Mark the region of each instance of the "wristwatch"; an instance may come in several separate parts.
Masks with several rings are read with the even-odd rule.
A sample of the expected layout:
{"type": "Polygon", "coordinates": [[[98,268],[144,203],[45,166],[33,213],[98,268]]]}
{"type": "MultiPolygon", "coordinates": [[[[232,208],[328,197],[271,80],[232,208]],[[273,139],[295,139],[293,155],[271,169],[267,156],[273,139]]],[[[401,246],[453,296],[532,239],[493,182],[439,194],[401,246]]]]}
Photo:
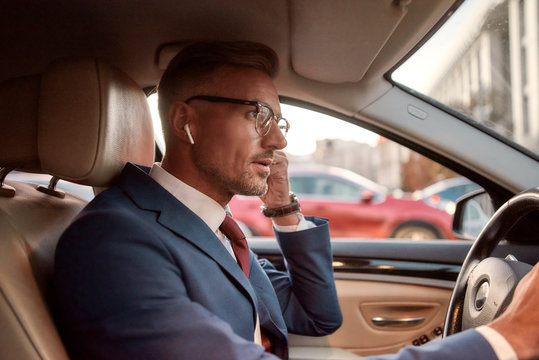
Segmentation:
{"type": "Polygon", "coordinates": [[[272,218],[277,217],[281,217],[299,212],[301,209],[297,196],[293,193],[290,193],[290,199],[291,203],[277,208],[268,208],[263,205],[261,206],[262,214],[266,217],[272,218]]]}

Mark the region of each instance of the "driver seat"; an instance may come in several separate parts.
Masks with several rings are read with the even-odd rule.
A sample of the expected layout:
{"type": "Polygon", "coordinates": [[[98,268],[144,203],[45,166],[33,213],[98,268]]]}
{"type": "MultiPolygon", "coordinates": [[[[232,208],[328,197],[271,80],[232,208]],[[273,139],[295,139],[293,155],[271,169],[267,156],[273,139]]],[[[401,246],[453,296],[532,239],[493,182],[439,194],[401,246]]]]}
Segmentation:
{"type": "Polygon", "coordinates": [[[9,80],[0,84],[0,221],[0,346],[2,358],[23,360],[30,359],[60,360],[69,358],[55,324],[53,272],[54,253],[59,237],[72,220],[85,205],[86,201],[75,195],[55,189],[56,180],[61,179],[98,188],[110,186],[127,161],[150,166],[154,160],[154,143],[152,122],[146,98],[140,87],[123,72],[91,57],[61,60],[49,65],[42,74],[9,80]],[[4,180],[11,170],[52,175],[50,186],[38,186],[27,182],[4,180]]]}

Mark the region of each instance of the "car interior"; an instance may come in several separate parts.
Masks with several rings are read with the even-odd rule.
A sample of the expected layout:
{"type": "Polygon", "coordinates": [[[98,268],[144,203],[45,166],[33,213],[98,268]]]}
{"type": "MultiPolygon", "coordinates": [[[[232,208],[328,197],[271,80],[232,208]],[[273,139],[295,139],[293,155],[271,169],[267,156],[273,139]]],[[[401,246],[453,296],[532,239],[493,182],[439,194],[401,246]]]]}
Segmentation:
{"type": "MultiPolygon", "coordinates": [[[[539,225],[539,154],[504,139],[467,118],[391,79],[391,72],[414,53],[463,4],[463,0],[316,0],[220,1],[216,0],[66,1],[50,2],[23,0],[1,6],[0,79],[0,348],[1,359],[69,359],[56,324],[52,277],[54,253],[59,236],[88,201],[74,193],[55,188],[59,179],[91,187],[96,195],[111,185],[127,161],[147,166],[160,159],[164,149],[157,144],[147,97],[154,92],[167,63],[184,45],[196,40],[248,40],[266,43],[279,54],[281,71],[275,81],[282,103],[315,110],[372,131],[440,163],[480,185],[494,207],[510,215],[494,215],[479,236],[458,236],[460,240],[333,239],[335,280],[345,323],[333,335],[317,338],[290,334],[290,359],[345,359],[396,352],[404,346],[421,345],[462,329],[460,307],[466,300],[466,279],[473,264],[490,256],[501,259],[511,256],[530,266],[539,260],[537,237],[539,225]],[[51,176],[49,186],[8,178],[13,171],[51,176]],[[517,207],[505,203],[516,195],[517,207]],[[456,313],[457,323],[447,320],[456,313]]],[[[270,238],[250,238],[250,249],[283,269],[285,265],[276,242],[270,238]]],[[[453,227],[460,231],[466,205],[465,199],[458,203],[453,227]]]]}

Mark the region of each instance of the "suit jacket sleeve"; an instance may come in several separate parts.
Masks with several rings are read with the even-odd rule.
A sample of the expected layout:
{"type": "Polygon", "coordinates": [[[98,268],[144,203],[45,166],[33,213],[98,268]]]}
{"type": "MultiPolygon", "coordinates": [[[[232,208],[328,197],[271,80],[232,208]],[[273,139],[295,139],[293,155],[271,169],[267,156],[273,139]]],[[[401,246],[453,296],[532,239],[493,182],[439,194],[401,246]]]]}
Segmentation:
{"type": "Polygon", "coordinates": [[[474,360],[478,359],[485,360],[496,360],[497,357],[489,343],[481,334],[474,330],[466,330],[466,331],[453,335],[438,341],[431,342],[423,346],[417,347],[412,346],[404,348],[396,354],[391,355],[373,356],[360,359],[362,360],[456,360],[474,360]]]}
{"type": "Polygon", "coordinates": [[[262,262],[263,267],[271,281],[277,295],[286,325],[289,332],[305,335],[318,336],[329,334],[338,329],[342,323],[342,319],[333,276],[332,254],[327,220],[313,217],[306,217],[306,219],[316,224],[315,228],[294,232],[275,232],[283,253],[288,272],[279,272],[267,262],[262,262]]]}

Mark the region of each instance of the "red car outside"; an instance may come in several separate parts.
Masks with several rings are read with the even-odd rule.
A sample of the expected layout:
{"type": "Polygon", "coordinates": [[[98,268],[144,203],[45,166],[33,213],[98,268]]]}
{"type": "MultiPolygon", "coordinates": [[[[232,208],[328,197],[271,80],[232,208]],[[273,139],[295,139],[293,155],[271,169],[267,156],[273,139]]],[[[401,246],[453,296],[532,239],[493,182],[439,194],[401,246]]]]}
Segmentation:
{"type": "MultiPolygon", "coordinates": [[[[314,165],[307,166],[291,166],[290,171],[291,190],[299,197],[303,215],[314,215],[329,219],[331,237],[378,238],[397,238],[426,239],[447,238],[454,239],[451,228],[453,216],[442,210],[430,206],[421,199],[415,200],[409,195],[398,196],[387,194],[385,188],[353,172],[339,168],[314,165]]],[[[253,235],[266,236],[273,236],[272,221],[264,217],[260,212],[261,200],[257,197],[235,196],[229,204],[233,217],[249,227],[253,235]]]]}

